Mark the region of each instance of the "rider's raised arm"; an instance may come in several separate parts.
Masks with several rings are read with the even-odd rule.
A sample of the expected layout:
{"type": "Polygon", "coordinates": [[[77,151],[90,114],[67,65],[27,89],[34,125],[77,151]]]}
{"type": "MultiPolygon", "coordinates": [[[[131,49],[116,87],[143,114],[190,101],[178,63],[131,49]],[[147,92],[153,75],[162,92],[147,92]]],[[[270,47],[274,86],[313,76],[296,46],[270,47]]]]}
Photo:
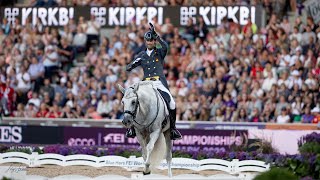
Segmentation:
{"type": "Polygon", "coordinates": [[[160,44],[162,48],[161,49],[161,55],[163,59],[166,55],[168,51],[168,46],[167,42],[166,42],[159,36],[158,35],[157,40],[160,44]]]}
{"type": "Polygon", "coordinates": [[[135,68],[141,65],[142,58],[141,60],[142,51],[141,53],[139,53],[136,57],[131,63],[126,66],[126,71],[130,71],[135,68]]]}

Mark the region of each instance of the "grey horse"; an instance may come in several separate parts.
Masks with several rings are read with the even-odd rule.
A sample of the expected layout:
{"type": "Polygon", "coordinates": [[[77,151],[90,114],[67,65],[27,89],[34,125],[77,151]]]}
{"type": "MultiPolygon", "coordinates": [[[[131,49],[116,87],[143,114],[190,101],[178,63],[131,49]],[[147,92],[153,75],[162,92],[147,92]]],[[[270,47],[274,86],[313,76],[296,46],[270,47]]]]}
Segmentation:
{"type": "Polygon", "coordinates": [[[170,123],[165,123],[170,120],[167,118],[169,114],[164,100],[161,96],[159,92],[153,87],[152,83],[145,81],[140,81],[129,88],[125,89],[120,85],[118,83],[118,89],[124,94],[122,101],[124,108],[124,117],[122,123],[128,128],[133,125],[136,131],[138,141],[142,148],[142,153],[145,164],[143,175],[150,174],[153,169],[160,164],[160,163],[165,157],[167,162],[168,168],[168,176],[172,177],[171,165],[172,157],[172,144],[170,136],[170,123]]]}

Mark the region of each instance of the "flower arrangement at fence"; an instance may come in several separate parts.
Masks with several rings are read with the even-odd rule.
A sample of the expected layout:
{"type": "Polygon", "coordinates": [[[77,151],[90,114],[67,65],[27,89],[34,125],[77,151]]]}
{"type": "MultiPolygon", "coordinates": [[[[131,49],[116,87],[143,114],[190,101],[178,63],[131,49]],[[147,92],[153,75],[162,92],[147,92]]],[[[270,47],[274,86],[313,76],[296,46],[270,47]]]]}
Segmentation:
{"type": "MultiPolygon", "coordinates": [[[[173,150],[173,157],[182,157],[195,159],[199,160],[212,158],[228,160],[236,159],[243,160],[260,160],[271,164],[272,167],[281,167],[295,173],[296,176],[314,179],[320,179],[320,150],[319,152],[320,144],[320,133],[313,133],[302,137],[298,143],[300,154],[290,155],[281,154],[276,152],[270,153],[264,153],[260,150],[251,152],[239,150],[240,151],[228,151],[216,150],[206,151],[202,150],[198,151],[186,150],[173,150]]],[[[77,146],[55,145],[49,145],[42,148],[34,146],[26,146],[22,147],[16,146],[10,146],[0,145],[0,153],[5,152],[22,152],[29,153],[33,152],[44,153],[51,153],[63,155],[83,154],[97,156],[116,155],[126,157],[134,155],[139,157],[141,154],[141,149],[139,148],[123,146],[100,147],[96,146],[77,146]]]]}
{"type": "Polygon", "coordinates": [[[320,154],[320,134],[315,132],[312,133],[307,135],[306,135],[300,138],[298,142],[299,150],[301,154],[309,154],[307,153],[316,154],[320,154]]]}

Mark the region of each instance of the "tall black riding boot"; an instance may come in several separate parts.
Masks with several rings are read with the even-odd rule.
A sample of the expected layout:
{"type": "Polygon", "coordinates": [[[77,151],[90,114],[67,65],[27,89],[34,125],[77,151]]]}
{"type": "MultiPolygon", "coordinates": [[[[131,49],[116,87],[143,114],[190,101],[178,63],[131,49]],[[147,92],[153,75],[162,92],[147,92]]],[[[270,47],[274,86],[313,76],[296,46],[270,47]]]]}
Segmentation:
{"type": "Polygon", "coordinates": [[[127,129],[126,133],[126,137],[129,138],[134,138],[136,135],[134,127],[132,126],[131,128],[127,129]]]}
{"type": "Polygon", "coordinates": [[[171,135],[171,139],[173,140],[177,140],[182,139],[182,136],[180,132],[176,129],[176,124],[175,126],[176,120],[176,109],[172,110],[170,110],[170,123],[171,135]]]}

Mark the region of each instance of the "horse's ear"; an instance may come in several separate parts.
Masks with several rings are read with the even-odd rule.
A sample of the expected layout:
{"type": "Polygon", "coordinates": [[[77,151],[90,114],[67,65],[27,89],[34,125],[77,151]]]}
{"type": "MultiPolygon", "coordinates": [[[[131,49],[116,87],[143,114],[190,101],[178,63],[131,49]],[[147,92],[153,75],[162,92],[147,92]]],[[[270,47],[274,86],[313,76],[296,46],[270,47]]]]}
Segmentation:
{"type": "Polygon", "coordinates": [[[124,88],[119,84],[117,84],[118,89],[124,94],[125,94],[125,88],[124,88]]]}
{"type": "Polygon", "coordinates": [[[139,82],[135,84],[134,86],[134,90],[136,93],[139,88],[140,83],[139,82]]]}

